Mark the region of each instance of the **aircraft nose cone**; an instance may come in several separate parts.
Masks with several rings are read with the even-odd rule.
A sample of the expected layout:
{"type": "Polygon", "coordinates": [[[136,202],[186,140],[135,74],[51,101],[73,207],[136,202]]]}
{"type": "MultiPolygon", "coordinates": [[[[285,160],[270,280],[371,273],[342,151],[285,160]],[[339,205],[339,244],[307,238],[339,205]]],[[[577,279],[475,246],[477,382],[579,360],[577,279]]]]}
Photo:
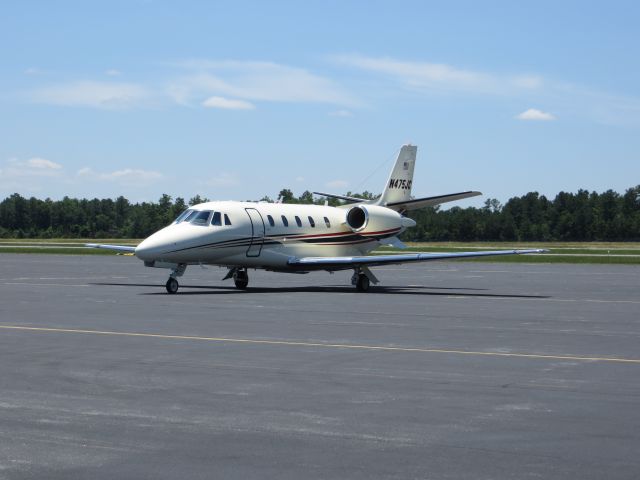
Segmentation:
{"type": "Polygon", "coordinates": [[[145,239],[137,246],[134,252],[135,256],[144,261],[152,259],[150,254],[151,250],[148,240],[150,239],[145,239]]]}
{"type": "Polygon", "coordinates": [[[144,261],[151,261],[156,259],[157,255],[163,252],[165,246],[165,242],[161,241],[157,234],[154,234],[149,237],[141,242],[135,249],[135,256],[144,261]]]}

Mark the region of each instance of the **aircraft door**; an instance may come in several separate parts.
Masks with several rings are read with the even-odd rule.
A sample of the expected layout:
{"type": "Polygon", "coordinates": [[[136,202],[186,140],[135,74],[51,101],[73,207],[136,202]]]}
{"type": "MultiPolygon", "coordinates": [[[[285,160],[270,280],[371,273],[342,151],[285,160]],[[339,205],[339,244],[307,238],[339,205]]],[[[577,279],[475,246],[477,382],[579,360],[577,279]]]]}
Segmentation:
{"type": "Polygon", "coordinates": [[[264,242],[265,230],[265,225],[261,215],[255,208],[245,208],[250,220],[252,228],[252,234],[251,243],[246,253],[246,257],[259,257],[264,242]]]}

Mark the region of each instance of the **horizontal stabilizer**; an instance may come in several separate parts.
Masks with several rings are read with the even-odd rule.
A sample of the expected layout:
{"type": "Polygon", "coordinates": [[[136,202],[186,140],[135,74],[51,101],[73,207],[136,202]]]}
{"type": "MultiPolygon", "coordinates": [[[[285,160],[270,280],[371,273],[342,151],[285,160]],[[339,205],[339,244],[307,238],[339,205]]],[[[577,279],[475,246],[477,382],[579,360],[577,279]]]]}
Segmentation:
{"type": "Polygon", "coordinates": [[[370,201],[365,199],[360,198],[341,195],[331,194],[319,192],[312,192],[313,194],[326,197],[339,199],[342,200],[353,203],[358,202],[362,202],[367,203],[370,201]]]}
{"type": "Polygon", "coordinates": [[[83,246],[90,248],[94,248],[111,250],[121,252],[127,252],[134,253],[136,248],[135,246],[110,245],[106,244],[94,244],[90,243],[83,246]]]}
{"type": "Polygon", "coordinates": [[[397,211],[407,211],[438,205],[440,204],[482,195],[482,193],[477,191],[467,191],[458,193],[414,199],[398,202],[387,203],[385,206],[397,211]]]}

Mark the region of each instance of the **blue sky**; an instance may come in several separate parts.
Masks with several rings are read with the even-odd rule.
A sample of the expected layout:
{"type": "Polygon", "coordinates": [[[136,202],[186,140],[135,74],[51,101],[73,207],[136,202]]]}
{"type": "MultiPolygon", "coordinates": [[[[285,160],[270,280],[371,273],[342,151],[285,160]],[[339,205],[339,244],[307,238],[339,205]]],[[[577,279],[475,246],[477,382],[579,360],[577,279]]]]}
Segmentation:
{"type": "MultiPolygon", "coordinates": [[[[153,1],[5,2],[0,20],[0,198],[15,192],[40,198],[125,196],[136,201],[157,199],[162,193],[189,198],[198,194],[214,199],[253,199],[268,195],[274,198],[280,189],[334,191],[380,191],[399,146],[408,142],[419,146],[413,194],[418,196],[476,189],[502,201],[533,190],[551,196],[560,191],[624,189],[640,184],[640,8],[638,2],[429,2],[423,1],[177,2],[153,1]]],[[[459,205],[482,205],[482,197],[459,205]]]]}

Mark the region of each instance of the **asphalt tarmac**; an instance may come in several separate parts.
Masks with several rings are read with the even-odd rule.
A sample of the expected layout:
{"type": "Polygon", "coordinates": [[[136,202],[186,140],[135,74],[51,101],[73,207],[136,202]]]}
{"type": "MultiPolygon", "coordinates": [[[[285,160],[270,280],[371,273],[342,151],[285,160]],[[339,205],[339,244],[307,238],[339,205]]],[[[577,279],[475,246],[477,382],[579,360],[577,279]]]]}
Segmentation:
{"type": "Polygon", "coordinates": [[[209,479],[213,478],[344,479],[398,478],[473,479],[569,478],[574,479],[640,479],[640,267],[632,266],[436,262],[374,269],[383,283],[369,293],[357,293],[349,284],[350,273],[294,275],[250,271],[250,291],[237,291],[219,268],[188,267],[177,295],[165,295],[166,270],[146,268],[132,256],[0,255],[0,479],[209,479]]]}

